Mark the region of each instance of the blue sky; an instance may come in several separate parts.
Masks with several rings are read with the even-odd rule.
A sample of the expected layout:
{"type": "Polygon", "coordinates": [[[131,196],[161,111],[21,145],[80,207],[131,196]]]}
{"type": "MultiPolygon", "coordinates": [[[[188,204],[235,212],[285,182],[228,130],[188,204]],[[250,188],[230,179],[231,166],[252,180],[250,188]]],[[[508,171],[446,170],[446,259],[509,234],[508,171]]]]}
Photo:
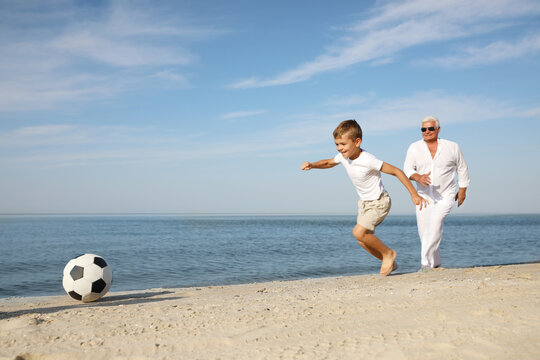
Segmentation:
{"type": "MultiPolygon", "coordinates": [[[[343,168],[300,172],[301,162],[333,157],[336,153],[331,133],[340,121],[354,117],[364,129],[363,148],[390,164],[402,167],[408,145],[420,138],[419,123],[425,115],[435,115],[441,120],[441,137],[459,142],[470,167],[471,183],[465,204],[453,213],[540,213],[539,167],[540,73],[540,2],[533,0],[426,1],[218,1],[0,1],[0,213],[242,213],[355,214],[357,196],[343,168]]],[[[383,180],[393,200],[392,214],[413,214],[414,208],[406,191],[396,179],[383,174],[383,180]]]]}

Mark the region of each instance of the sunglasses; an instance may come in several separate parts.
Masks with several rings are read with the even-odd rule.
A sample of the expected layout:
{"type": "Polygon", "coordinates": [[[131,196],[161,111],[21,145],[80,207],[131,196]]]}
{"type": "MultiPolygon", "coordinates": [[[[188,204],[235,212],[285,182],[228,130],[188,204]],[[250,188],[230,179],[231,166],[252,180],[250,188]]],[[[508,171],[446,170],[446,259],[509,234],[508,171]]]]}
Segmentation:
{"type": "Polygon", "coordinates": [[[431,126],[433,127],[422,127],[421,130],[422,132],[426,132],[427,130],[432,131],[436,130],[438,128],[431,126]]]}

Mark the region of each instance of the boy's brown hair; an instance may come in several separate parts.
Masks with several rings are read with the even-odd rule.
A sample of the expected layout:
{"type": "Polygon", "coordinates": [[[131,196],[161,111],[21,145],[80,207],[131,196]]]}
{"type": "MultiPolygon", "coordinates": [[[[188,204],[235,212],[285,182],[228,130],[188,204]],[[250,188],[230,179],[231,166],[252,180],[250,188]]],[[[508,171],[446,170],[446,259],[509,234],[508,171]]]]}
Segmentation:
{"type": "Polygon", "coordinates": [[[342,137],[346,136],[353,140],[357,138],[362,139],[362,131],[360,126],[355,120],[351,119],[347,120],[341,122],[336,128],[333,133],[334,138],[342,137]]]}

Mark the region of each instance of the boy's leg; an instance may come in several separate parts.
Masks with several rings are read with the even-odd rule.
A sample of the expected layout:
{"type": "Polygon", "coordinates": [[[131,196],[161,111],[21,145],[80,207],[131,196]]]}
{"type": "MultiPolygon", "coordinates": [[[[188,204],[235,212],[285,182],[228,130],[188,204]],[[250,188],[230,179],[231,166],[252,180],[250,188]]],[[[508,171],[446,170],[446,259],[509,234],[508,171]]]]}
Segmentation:
{"type": "Polygon", "coordinates": [[[374,256],[382,260],[382,266],[381,264],[380,274],[384,276],[389,275],[394,269],[394,261],[397,255],[397,254],[394,250],[389,248],[371,231],[357,224],[353,230],[353,234],[360,244],[363,247],[374,256]]]}
{"type": "Polygon", "coordinates": [[[353,234],[363,247],[374,256],[380,259],[382,262],[380,274],[384,276],[389,275],[396,267],[394,260],[395,260],[397,253],[393,250],[387,247],[374,233],[375,229],[385,218],[389,212],[391,207],[391,200],[388,193],[384,192],[377,200],[364,201],[360,200],[357,220],[357,224],[353,230],[353,234]]]}
{"type": "MultiPolygon", "coordinates": [[[[367,236],[372,235],[374,233],[364,228],[357,224],[353,230],[353,234],[361,246],[367,251],[375,257],[382,261],[383,257],[381,253],[377,250],[373,248],[368,247],[361,239],[363,239],[367,236]]],[[[368,241],[369,243],[369,238],[368,241]]]]}

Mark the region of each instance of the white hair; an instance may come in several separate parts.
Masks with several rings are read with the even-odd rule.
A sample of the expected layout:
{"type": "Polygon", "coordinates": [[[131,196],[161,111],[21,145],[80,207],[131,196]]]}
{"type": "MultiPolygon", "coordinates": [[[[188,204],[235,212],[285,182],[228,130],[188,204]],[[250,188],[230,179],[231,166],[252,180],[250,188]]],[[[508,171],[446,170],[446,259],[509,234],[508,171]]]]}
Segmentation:
{"type": "Polygon", "coordinates": [[[436,128],[439,128],[440,126],[440,124],[438,118],[434,116],[427,116],[422,120],[422,124],[429,121],[434,121],[435,123],[436,128]]]}

